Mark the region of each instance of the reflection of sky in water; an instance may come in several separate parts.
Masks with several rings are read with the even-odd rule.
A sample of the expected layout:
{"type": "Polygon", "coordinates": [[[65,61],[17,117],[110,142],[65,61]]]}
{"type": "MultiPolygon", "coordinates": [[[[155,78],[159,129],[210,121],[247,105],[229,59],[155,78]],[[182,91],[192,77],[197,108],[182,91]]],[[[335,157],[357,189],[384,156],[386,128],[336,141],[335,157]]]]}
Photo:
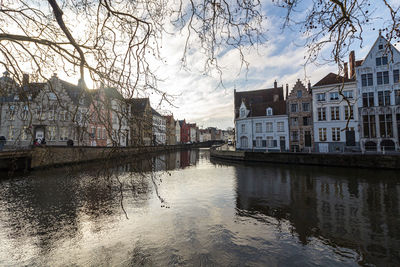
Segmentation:
{"type": "Polygon", "coordinates": [[[0,181],[0,265],[46,265],[50,266],[67,265],[101,266],[158,265],[260,265],[300,266],[311,265],[355,265],[359,264],[395,265],[399,263],[399,200],[400,186],[393,172],[298,166],[247,165],[210,163],[207,151],[183,151],[114,169],[119,171],[118,177],[123,185],[123,203],[129,219],[125,215],[121,207],[120,185],[113,172],[103,173],[97,167],[88,165],[80,174],[59,170],[32,173],[29,177],[0,181]],[[129,173],[139,166],[146,171],[145,176],[129,173]],[[383,174],[386,178],[381,181],[369,178],[383,174]],[[149,173],[152,169],[157,171],[153,179],[149,173]],[[166,201],[162,204],[158,196],[166,201]]]}

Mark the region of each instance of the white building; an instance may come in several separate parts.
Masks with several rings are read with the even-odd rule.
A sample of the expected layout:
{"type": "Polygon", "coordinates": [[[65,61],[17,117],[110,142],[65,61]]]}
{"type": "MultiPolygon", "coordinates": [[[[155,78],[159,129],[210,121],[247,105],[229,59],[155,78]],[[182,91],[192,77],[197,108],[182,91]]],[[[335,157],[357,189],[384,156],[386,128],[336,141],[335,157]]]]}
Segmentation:
{"type": "Polygon", "coordinates": [[[179,144],[181,141],[181,128],[178,120],[175,120],[175,132],[176,144],[179,144]]]}
{"type": "Polygon", "coordinates": [[[357,86],[360,97],[358,101],[358,105],[360,114],[361,142],[361,147],[362,151],[372,151],[399,150],[400,114],[400,85],[399,81],[400,59],[400,52],[383,37],[380,34],[371,49],[360,66],[356,68],[357,76],[357,86]]]}
{"type": "Polygon", "coordinates": [[[357,100],[358,96],[356,82],[354,75],[354,68],[350,73],[350,79],[346,74],[346,77],[340,76],[331,72],[318,82],[312,87],[314,135],[315,152],[332,152],[355,151],[359,151],[359,134],[358,119],[357,100]],[[344,95],[349,102],[346,101],[339,91],[344,95]]]}
{"type": "Polygon", "coordinates": [[[273,88],[253,91],[239,92],[234,92],[235,109],[236,145],[236,149],[241,150],[277,151],[287,151],[289,148],[289,139],[288,116],[286,110],[286,101],[284,100],[282,87],[277,87],[276,81],[273,88]]]}
{"type": "Polygon", "coordinates": [[[152,125],[153,138],[153,145],[165,145],[166,143],[166,122],[165,118],[152,108],[153,126],[152,125]]]}

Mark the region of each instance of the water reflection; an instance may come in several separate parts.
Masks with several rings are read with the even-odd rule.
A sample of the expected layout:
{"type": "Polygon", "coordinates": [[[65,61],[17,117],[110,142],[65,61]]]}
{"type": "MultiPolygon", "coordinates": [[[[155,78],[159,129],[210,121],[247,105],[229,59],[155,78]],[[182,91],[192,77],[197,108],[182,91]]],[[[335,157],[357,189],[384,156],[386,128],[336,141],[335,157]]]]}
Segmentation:
{"type": "Polygon", "coordinates": [[[283,166],[279,169],[275,166],[250,166],[236,165],[237,195],[236,203],[238,216],[256,216],[263,215],[270,216],[278,220],[288,220],[301,243],[307,245],[314,236],[333,246],[339,246],[352,249],[360,254],[359,264],[374,264],[378,266],[397,266],[400,262],[400,215],[399,202],[400,186],[397,173],[380,171],[296,166],[283,166]]]}
{"type": "Polygon", "coordinates": [[[152,265],[207,266],[212,265],[235,266],[306,266],[359,265],[398,266],[400,262],[399,250],[400,244],[400,205],[399,201],[400,185],[396,172],[318,167],[254,164],[228,164],[210,160],[208,150],[193,150],[125,160],[88,164],[32,173],[27,176],[0,181],[0,266],[28,265],[41,266],[129,266],[152,265]]]}

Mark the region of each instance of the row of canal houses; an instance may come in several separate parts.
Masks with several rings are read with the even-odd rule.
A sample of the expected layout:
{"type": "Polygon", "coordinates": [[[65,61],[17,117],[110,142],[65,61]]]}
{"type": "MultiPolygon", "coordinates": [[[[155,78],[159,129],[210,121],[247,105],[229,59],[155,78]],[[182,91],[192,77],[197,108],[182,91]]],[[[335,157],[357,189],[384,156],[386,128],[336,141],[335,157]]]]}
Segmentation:
{"type": "Polygon", "coordinates": [[[200,141],[200,129],[193,123],[188,123],[184,120],[180,121],[174,119],[173,115],[162,115],[151,107],[149,98],[135,98],[127,99],[115,88],[102,87],[98,89],[89,90],[82,84],[75,85],[59,79],[56,74],[51,77],[48,82],[36,83],[29,81],[29,75],[24,74],[20,85],[5,72],[0,79],[0,138],[7,149],[15,149],[29,147],[36,141],[40,144],[45,140],[46,145],[103,146],[134,146],[167,145],[200,141]]]}
{"type": "Polygon", "coordinates": [[[278,87],[276,81],[273,88],[253,91],[235,92],[234,98],[236,137],[236,148],[242,150],[314,152],[337,152],[378,151],[400,151],[400,85],[399,81],[400,59],[400,52],[380,34],[364,60],[356,60],[354,51],[350,52],[349,61],[344,64],[344,76],[330,73],[312,86],[309,82],[306,87],[299,79],[290,92],[287,84],[285,98],[283,86],[278,87]]]}

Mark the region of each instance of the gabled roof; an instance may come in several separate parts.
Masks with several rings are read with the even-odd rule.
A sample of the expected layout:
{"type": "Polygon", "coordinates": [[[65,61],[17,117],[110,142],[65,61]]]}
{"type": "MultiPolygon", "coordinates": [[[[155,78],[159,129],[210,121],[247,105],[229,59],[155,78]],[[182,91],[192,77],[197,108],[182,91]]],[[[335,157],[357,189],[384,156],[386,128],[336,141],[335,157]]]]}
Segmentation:
{"type": "Polygon", "coordinates": [[[266,109],[270,106],[273,110],[273,115],[282,115],[286,114],[286,102],[283,96],[283,87],[276,87],[272,88],[259,90],[238,92],[235,91],[234,97],[235,99],[234,103],[235,107],[235,118],[239,118],[239,109],[242,102],[243,102],[248,110],[250,110],[248,117],[266,116],[266,109]]]}
{"type": "Polygon", "coordinates": [[[156,116],[163,117],[162,115],[158,113],[155,109],[151,108],[152,112],[152,114],[156,116]]]}
{"type": "Polygon", "coordinates": [[[79,105],[79,100],[82,98],[84,98],[84,104],[87,105],[90,103],[89,95],[86,91],[84,87],[77,85],[72,84],[68,82],[61,80],[59,80],[62,86],[66,91],[71,100],[73,101],[75,105],[79,105]]]}
{"type": "Polygon", "coordinates": [[[377,44],[380,39],[384,39],[382,40],[386,43],[384,44],[389,44],[392,50],[398,53],[400,53],[400,51],[394,46],[384,37],[383,37],[380,32],[379,34],[373,45],[371,47],[368,53],[364,59],[361,63],[360,65],[356,65],[357,67],[362,65],[368,58],[373,50],[373,49],[377,44]]]}
{"type": "Polygon", "coordinates": [[[327,75],[315,84],[314,85],[313,87],[329,85],[337,84],[342,83],[355,82],[355,80],[354,78],[350,79],[346,77],[341,76],[334,73],[330,73],[327,75]]]}
{"type": "Polygon", "coordinates": [[[132,112],[138,113],[142,113],[145,112],[146,107],[150,104],[149,102],[149,98],[134,98],[130,99],[127,99],[127,103],[128,102],[131,104],[132,108],[132,112]]]}
{"type": "Polygon", "coordinates": [[[185,120],[179,120],[179,124],[181,128],[184,124],[186,124],[185,120]]]}

